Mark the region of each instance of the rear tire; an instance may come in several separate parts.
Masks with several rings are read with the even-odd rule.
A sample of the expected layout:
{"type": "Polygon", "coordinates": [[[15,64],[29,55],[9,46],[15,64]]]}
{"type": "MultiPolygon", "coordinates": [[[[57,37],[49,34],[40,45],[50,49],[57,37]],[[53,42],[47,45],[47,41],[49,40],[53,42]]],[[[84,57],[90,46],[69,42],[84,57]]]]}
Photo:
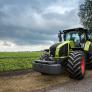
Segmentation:
{"type": "Polygon", "coordinates": [[[69,74],[70,77],[74,79],[79,80],[83,79],[85,75],[85,56],[83,52],[81,51],[72,51],[69,56],[67,64],[67,70],[69,74]]]}

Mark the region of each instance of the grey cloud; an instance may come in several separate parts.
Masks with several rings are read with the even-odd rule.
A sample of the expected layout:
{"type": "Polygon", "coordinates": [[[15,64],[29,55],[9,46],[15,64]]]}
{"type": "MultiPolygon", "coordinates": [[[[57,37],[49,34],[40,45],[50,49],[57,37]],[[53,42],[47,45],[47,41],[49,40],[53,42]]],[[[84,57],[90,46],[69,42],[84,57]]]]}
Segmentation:
{"type": "Polygon", "coordinates": [[[0,3],[1,4],[0,9],[0,40],[6,40],[11,41],[19,45],[24,45],[29,44],[27,45],[34,44],[46,44],[50,42],[50,41],[54,41],[57,40],[57,36],[58,30],[62,30],[66,28],[70,28],[71,27],[80,25],[79,19],[77,15],[78,9],[78,1],[80,0],[72,0],[72,2],[69,0],[62,1],[64,0],[1,0],[0,3]],[[60,3],[63,8],[65,7],[69,8],[74,7],[69,11],[64,12],[64,14],[60,14],[57,12],[53,12],[49,11],[45,13],[44,13],[47,8],[51,6],[54,6],[55,4],[60,6],[60,3]],[[76,2],[76,6],[72,5],[75,4],[76,2]],[[65,1],[68,2],[66,4],[65,1]],[[72,3],[73,1],[73,4],[72,3]]]}
{"type": "Polygon", "coordinates": [[[0,29],[1,30],[3,31],[0,31],[0,40],[11,41],[18,44],[19,45],[26,45],[35,44],[39,44],[43,43],[41,44],[49,43],[49,41],[51,41],[55,40],[56,36],[55,38],[56,35],[43,34],[38,32],[34,32],[34,29],[33,31],[30,29],[21,28],[17,27],[6,26],[6,28],[4,25],[3,29],[1,26],[0,29]]]}

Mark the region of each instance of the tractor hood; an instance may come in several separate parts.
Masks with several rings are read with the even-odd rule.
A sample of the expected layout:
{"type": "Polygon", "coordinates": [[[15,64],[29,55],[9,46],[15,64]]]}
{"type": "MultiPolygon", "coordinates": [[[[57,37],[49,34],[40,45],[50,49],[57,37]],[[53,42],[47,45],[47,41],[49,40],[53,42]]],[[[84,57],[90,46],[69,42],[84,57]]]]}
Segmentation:
{"type": "Polygon", "coordinates": [[[51,46],[49,50],[50,50],[50,56],[51,54],[54,58],[55,57],[68,56],[69,52],[69,49],[74,47],[74,42],[72,41],[66,41],[58,43],[57,43],[51,46]]]}

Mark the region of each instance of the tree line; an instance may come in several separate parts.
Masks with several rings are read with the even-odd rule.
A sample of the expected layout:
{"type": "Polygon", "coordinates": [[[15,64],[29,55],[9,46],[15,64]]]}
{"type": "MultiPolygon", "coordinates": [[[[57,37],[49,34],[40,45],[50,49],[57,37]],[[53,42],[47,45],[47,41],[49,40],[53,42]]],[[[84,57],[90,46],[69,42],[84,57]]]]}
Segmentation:
{"type": "Polygon", "coordinates": [[[92,31],[92,0],[84,0],[84,2],[80,5],[79,9],[79,13],[78,14],[80,18],[81,22],[84,27],[85,28],[90,29],[88,30],[92,31]]]}

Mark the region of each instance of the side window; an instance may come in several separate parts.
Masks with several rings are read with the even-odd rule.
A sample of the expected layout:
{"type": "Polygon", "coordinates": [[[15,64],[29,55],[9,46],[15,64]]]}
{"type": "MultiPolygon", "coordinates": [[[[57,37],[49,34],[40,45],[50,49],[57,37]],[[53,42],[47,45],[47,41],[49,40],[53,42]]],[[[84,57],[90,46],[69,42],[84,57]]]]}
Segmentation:
{"type": "Polygon", "coordinates": [[[86,40],[86,36],[84,32],[82,35],[81,33],[81,41],[83,44],[86,40]]]}
{"type": "Polygon", "coordinates": [[[88,35],[89,38],[92,42],[92,32],[89,34],[88,35]]]}

